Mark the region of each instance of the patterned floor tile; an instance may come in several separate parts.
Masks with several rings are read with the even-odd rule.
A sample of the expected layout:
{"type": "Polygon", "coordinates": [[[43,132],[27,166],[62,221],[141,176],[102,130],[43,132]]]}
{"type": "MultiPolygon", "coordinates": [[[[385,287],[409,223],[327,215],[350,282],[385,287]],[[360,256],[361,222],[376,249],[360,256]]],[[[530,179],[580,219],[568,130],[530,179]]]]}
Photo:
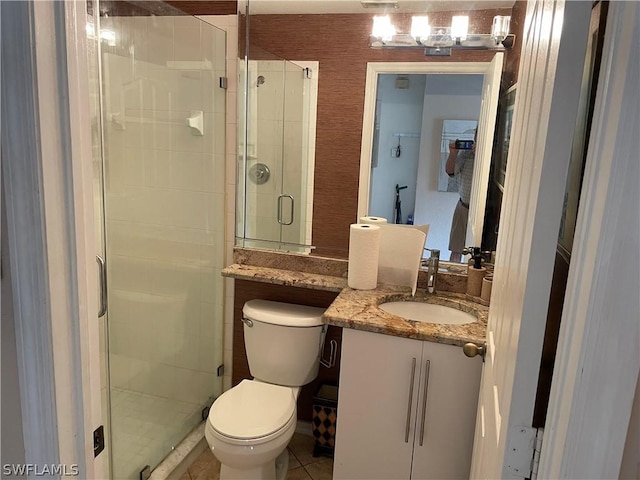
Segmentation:
{"type": "Polygon", "coordinates": [[[304,467],[312,480],[332,480],[333,476],[333,461],[331,458],[323,457],[319,461],[309,464],[304,467]]]}
{"type": "Polygon", "coordinates": [[[289,444],[289,448],[300,463],[303,466],[313,463],[320,459],[313,456],[314,437],[298,433],[295,433],[289,444]]]}
{"type": "Polygon", "coordinates": [[[286,479],[289,480],[312,480],[308,473],[306,471],[304,467],[296,467],[298,468],[290,469],[288,472],[286,479]]]}
{"type": "Polygon", "coordinates": [[[213,454],[209,448],[200,455],[188,469],[188,472],[192,480],[218,480],[220,472],[220,463],[213,454]]]}

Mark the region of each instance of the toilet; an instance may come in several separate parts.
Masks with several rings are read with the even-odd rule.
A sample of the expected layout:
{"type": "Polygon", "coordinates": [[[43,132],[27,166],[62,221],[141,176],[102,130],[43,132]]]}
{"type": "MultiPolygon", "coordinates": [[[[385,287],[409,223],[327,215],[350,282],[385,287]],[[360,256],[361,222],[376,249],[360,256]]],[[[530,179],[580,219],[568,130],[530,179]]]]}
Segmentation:
{"type": "Polygon", "coordinates": [[[245,346],[252,380],[244,380],[220,396],[211,407],[205,429],[205,437],[213,453],[221,463],[220,479],[284,479],[288,469],[288,453],[286,448],[295,431],[297,418],[296,403],[301,386],[313,381],[318,374],[321,346],[324,340],[325,329],[321,319],[325,309],[256,299],[248,301],[243,308],[245,346]]]}

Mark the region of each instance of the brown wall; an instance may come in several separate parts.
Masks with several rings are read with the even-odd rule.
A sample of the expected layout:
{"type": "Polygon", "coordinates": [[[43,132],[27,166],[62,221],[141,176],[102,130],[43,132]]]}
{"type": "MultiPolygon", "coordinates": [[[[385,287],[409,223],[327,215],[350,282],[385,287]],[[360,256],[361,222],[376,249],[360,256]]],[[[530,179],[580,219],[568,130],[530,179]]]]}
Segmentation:
{"type": "MultiPolygon", "coordinates": [[[[331,304],[337,295],[337,293],[268,284],[248,281],[236,280],[235,285],[233,341],[233,363],[232,382],[235,387],[242,379],[251,378],[246,355],[244,341],[243,323],[241,322],[243,305],[249,300],[255,298],[325,308],[331,304]]],[[[312,399],[320,384],[324,383],[338,385],[339,369],[339,356],[342,333],[342,328],[329,327],[325,341],[325,358],[329,358],[329,341],[335,339],[338,343],[338,357],[335,367],[328,369],[321,365],[317,379],[302,388],[298,401],[298,418],[307,421],[311,421],[312,413],[312,399]]]]}
{"type": "Polygon", "coordinates": [[[510,32],[515,35],[515,42],[513,48],[506,53],[503,68],[502,87],[505,91],[517,82],[518,78],[519,66],[522,44],[523,33],[526,14],[527,2],[520,0],[515,2],[512,10],[511,17],[510,32]]]}
{"type": "MultiPolygon", "coordinates": [[[[329,14],[325,15],[255,15],[250,18],[250,45],[288,60],[319,60],[319,73],[313,225],[312,242],[317,248],[314,254],[346,257],[348,252],[349,225],[356,220],[361,137],[363,117],[366,68],[367,62],[431,62],[490,61],[495,52],[487,51],[454,51],[451,57],[424,57],[422,50],[374,50],[369,47],[369,36],[372,24],[372,14],[329,14]]],[[[510,15],[508,10],[487,10],[472,12],[470,32],[486,33],[490,31],[492,20],[495,15],[510,15]]],[[[429,15],[432,25],[448,25],[453,12],[441,12],[429,15]]],[[[410,15],[395,15],[392,22],[402,31],[410,31],[410,15]]],[[[260,60],[258,53],[250,48],[249,57],[260,60]]]]}
{"type": "Polygon", "coordinates": [[[205,1],[199,0],[165,0],[167,3],[189,15],[233,15],[237,13],[237,0],[228,1],[222,0],[205,1]]]}

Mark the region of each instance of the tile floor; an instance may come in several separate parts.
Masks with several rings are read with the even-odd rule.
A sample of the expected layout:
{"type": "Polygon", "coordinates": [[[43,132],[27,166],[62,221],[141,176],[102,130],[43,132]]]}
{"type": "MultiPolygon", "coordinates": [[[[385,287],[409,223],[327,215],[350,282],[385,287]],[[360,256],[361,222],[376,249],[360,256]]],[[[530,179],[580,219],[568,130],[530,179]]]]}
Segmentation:
{"type": "MultiPolygon", "coordinates": [[[[314,438],[308,435],[296,433],[292,439],[288,447],[289,455],[289,468],[287,480],[332,480],[333,459],[324,456],[316,457],[312,457],[314,438]]],[[[220,464],[210,450],[206,449],[194,462],[180,480],[218,480],[219,476],[220,464]]]]}
{"type": "Polygon", "coordinates": [[[113,388],[111,392],[111,419],[113,442],[113,478],[122,479],[137,479],[141,470],[145,465],[150,464],[154,467],[170,450],[172,446],[187,434],[189,429],[196,425],[200,419],[201,406],[193,404],[121,389],[113,388]]]}

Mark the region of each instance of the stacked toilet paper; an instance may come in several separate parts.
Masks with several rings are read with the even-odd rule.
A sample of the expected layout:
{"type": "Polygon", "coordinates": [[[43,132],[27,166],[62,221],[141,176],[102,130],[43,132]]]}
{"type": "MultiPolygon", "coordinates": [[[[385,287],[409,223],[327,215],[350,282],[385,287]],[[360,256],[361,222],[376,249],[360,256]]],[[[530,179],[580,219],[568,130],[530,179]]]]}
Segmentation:
{"type": "Polygon", "coordinates": [[[349,287],[356,289],[367,290],[376,288],[378,282],[411,287],[413,295],[416,289],[418,273],[428,230],[428,225],[421,226],[389,225],[383,217],[360,217],[360,224],[351,224],[350,230],[348,281],[349,287]]]}

